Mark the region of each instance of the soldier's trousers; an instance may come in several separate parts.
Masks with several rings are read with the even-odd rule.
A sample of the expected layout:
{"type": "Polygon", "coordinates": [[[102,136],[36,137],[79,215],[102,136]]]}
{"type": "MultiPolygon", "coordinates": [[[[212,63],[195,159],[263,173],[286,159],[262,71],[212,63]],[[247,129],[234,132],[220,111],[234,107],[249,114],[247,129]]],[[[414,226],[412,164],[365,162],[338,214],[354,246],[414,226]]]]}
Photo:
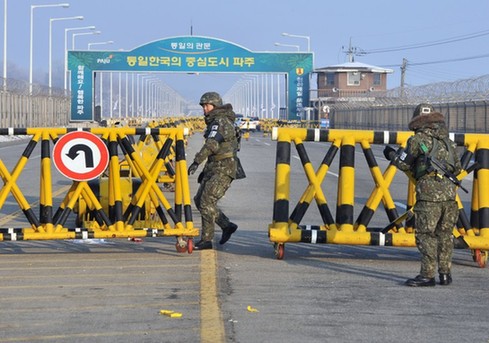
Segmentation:
{"type": "Polygon", "coordinates": [[[221,228],[227,227],[230,223],[229,219],[220,209],[217,204],[217,203],[224,195],[233,180],[231,177],[218,173],[214,173],[209,177],[204,177],[194,198],[195,205],[201,213],[202,221],[202,240],[213,240],[216,222],[221,228]]]}
{"type": "Polygon", "coordinates": [[[421,265],[420,276],[431,278],[435,276],[436,268],[438,263],[438,273],[450,273],[453,248],[453,239],[452,232],[456,224],[458,217],[458,207],[456,201],[429,202],[427,201],[417,201],[414,207],[415,219],[415,234],[417,247],[421,254],[421,265]]]}

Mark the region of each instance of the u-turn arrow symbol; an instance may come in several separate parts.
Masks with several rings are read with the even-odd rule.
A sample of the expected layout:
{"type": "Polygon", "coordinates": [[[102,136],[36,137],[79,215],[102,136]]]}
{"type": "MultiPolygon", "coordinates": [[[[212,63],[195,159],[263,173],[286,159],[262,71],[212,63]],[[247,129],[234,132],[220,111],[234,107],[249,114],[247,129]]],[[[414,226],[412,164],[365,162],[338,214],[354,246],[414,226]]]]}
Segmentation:
{"type": "Polygon", "coordinates": [[[75,144],[70,148],[68,153],[66,155],[73,160],[79,155],[79,151],[83,151],[85,156],[85,164],[86,168],[92,168],[94,167],[94,163],[93,152],[87,145],[81,144],[75,144]]]}

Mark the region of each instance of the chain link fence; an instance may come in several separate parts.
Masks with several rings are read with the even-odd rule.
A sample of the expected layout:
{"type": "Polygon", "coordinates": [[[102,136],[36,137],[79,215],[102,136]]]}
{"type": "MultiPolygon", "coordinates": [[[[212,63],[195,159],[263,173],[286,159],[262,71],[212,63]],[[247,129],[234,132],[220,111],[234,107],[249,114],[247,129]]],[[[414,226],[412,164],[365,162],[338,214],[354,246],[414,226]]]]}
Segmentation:
{"type": "Polygon", "coordinates": [[[18,80],[0,78],[0,127],[6,128],[9,127],[17,128],[32,127],[51,127],[68,126],[70,117],[71,105],[71,100],[69,94],[64,89],[48,88],[50,87],[35,84],[31,85],[27,82],[18,80]]]}
{"type": "Polygon", "coordinates": [[[436,110],[444,114],[450,131],[464,133],[489,133],[489,74],[478,78],[436,83],[414,87],[395,88],[373,97],[366,97],[362,99],[356,96],[355,101],[336,101],[332,98],[322,100],[329,108],[330,127],[338,129],[385,130],[394,131],[407,131],[408,124],[411,119],[414,108],[420,103],[425,102],[431,103],[436,110]]]}

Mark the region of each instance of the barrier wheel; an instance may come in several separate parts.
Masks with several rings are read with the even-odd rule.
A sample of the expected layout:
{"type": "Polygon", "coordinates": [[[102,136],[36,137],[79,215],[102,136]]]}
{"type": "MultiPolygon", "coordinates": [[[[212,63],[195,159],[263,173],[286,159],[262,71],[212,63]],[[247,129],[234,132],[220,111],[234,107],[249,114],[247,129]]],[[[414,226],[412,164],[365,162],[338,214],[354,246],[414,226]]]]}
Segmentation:
{"type": "Polygon", "coordinates": [[[180,253],[184,253],[187,252],[188,248],[188,244],[183,240],[179,240],[181,241],[177,241],[175,245],[176,247],[176,251],[180,253]]]}
{"type": "Polygon", "coordinates": [[[488,252],[486,251],[482,251],[478,249],[474,251],[474,256],[475,260],[481,268],[485,268],[485,267],[487,263],[488,256],[488,252]]]}
{"type": "Polygon", "coordinates": [[[190,255],[193,251],[194,245],[193,240],[192,238],[188,238],[187,243],[187,250],[190,255]]]}
{"type": "Polygon", "coordinates": [[[282,260],[284,257],[284,244],[282,243],[275,243],[274,245],[274,249],[275,255],[278,260],[282,260]]]}

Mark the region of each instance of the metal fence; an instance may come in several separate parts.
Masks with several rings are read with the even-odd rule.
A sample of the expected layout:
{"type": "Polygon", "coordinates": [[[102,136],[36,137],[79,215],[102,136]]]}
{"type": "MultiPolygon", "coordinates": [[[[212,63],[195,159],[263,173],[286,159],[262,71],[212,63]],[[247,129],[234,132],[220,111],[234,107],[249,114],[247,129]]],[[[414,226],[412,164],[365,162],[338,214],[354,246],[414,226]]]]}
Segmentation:
{"type": "Polygon", "coordinates": [[[68,126],[70,117],[71,105],[69,94],[62,90],[39,85],[29,85],[28,82],[16,80],[0,78],[0,127],[12,127],[16,128],[25,127],[53,127],[68,126]]]}
{"type": "MultiPolygon", "coordinates": [[[[331,106],[330,119],[330,127],[338,129],[384,130],[393,131],[404,131],[408,129],[408,124],[412,117],[413,111],[416,105],[403,105],[377,106],[373,103],[367,106],[356,103],[347,108],[343,106],[331,106]]],[[[445,115],[449,131],[461,133],[489,133],[489,100],[482,101],[471,101],[452,103],[438,103],[431,101],[436,110],[445,115]]]]}
{"type": "MultiPolygon", "coordinates": [[[[329,109],[329,124],[331,128],[345,129],[365,129],[397,131],[406,130],[414,109],[420,102],[429,102],[439,111],[446,116],[449,130],[453,132],[482,133],[489,133],[489,74],[478,78],[448,82],[435,83],[422,86],[397,88],[363,97],[343,97],[341,101],[336,98],[321,97],[316,105],[326,105],[329,109]]],[[[69,125],[71,106],[70,93],[63,89],[57,89],[35,84],[31,85],[24,81],[0,78],[0,127],[56,127],[69,125]]],[[[322,90],[311,90],[317,95],[322,90]]]]}
{"type": "Polygon", "coordinates": [[[478,78],[448,82],[435,83],[422,86],[398,88],[387,91],[381,95],[360,98],[356,96],[354,101],[348,101],[348,98],[344,98],[340,101],[323,99],[323,103],[329,107],[330,128],[345,129],[365,129],[397,131],[406,131],[414,109],[419,103],[426,102],[430,103],[439,111],[445,115],[450,132],[469,133],[489,133],[489,74],[478,78]]]}

